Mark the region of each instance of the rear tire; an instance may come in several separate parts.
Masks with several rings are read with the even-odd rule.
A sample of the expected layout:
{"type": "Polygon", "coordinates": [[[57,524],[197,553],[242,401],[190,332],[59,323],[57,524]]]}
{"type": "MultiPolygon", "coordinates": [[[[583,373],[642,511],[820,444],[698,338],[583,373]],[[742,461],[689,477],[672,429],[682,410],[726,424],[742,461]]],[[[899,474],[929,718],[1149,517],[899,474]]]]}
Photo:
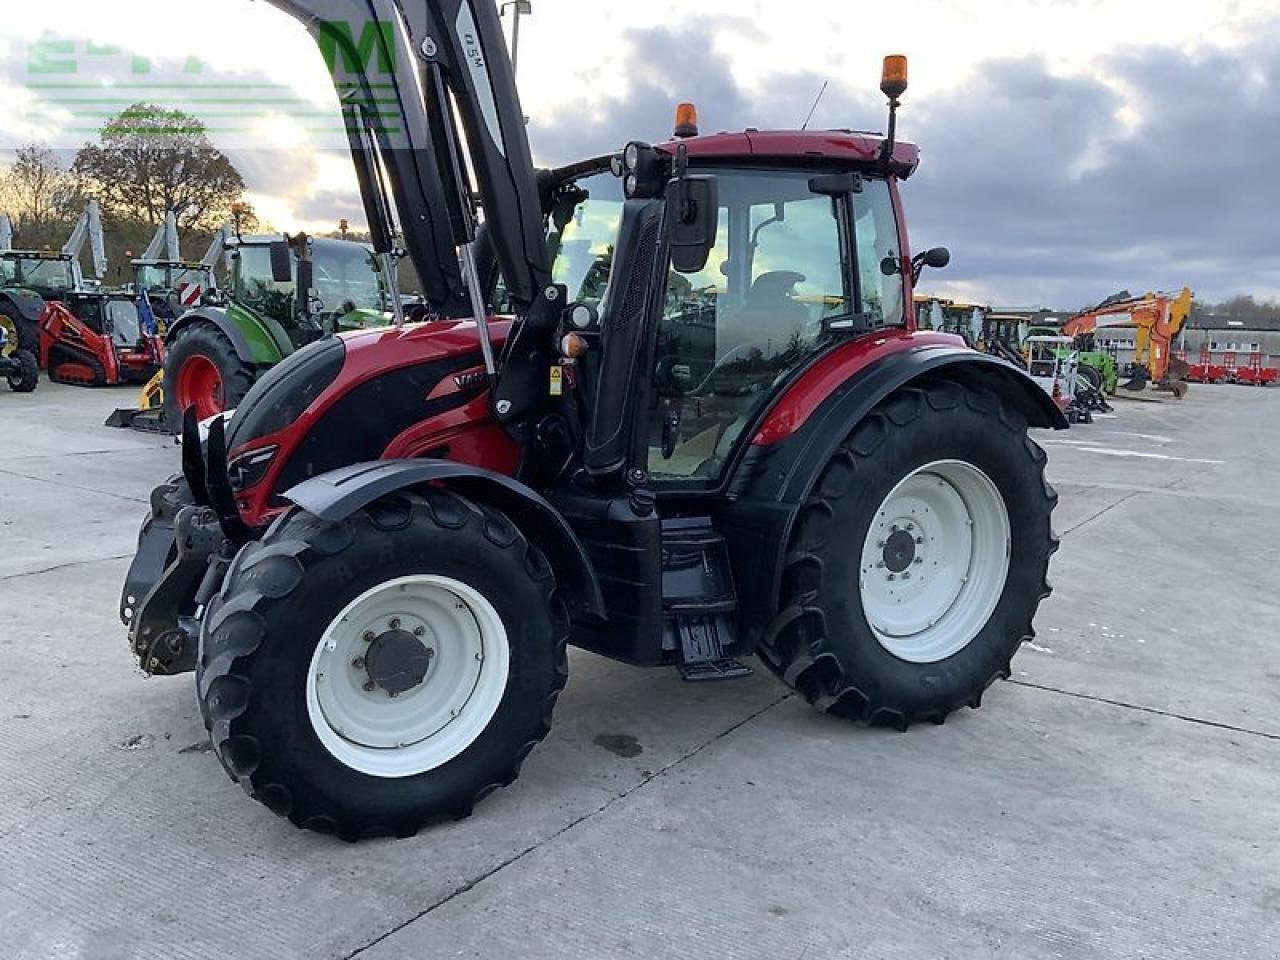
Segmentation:
{"type": "Polygon", "coordinates": [[[181,328],[167,349],[164,367],[164,405],[166,422],[178,429],[186,406],[195,404],[199,420],[238,406],[252,386],[255,376],[253,367],[241,359],[230,339],[211,322],[197,322],[181,328]],[[211,380],[194,376],[198,370],[217,379],[211,380]]]}
{"type": "Polygon", "coordinates": [[[1033,637],[1032,620],[1041,599],[1048,596],[1047,566],[1057,544],[1050,522],[1057,495],[1044,479],[1045,454],[1028,436],[1025,420],[988,392],[943,382],[899,390],[861,421],[832,458],[796,522],[784,572],[782,609],[761,649],[761,658],[780,678],[819,709],[857,721],[900,728],[925,719],[939,723],[960,706],[978,707],[984,690],[998,678],[1009,676],[1011,658],[1023,640],[1033,637]]]}
{"type": "Polygon", "coordinates": [[[39,382],[39,364],[35,353],[25,349],[19,349],[12,354],[11,361],[19,366],[19,371],[10,374],[7,378],[10,387],[14,392],[27,393],[34,391],[37,387],[39,382]]]}
{"type": "Polygon", "coordinates": [[[204,620],[197,669],[198,696],[215,751],[229,774],[253,797],[299,826],[354,840],[379,835],[409,836],[431,821],[467,816],[478,799],[514,780],[526,755],[549,731],[553,706],[567,679],[567,621],[548,562],[506,517],[444,490],[389,496],[337,524],[294,509],[238,554],[204,620]],[[394,647],[398,671],[382,670],[394,647]]]}

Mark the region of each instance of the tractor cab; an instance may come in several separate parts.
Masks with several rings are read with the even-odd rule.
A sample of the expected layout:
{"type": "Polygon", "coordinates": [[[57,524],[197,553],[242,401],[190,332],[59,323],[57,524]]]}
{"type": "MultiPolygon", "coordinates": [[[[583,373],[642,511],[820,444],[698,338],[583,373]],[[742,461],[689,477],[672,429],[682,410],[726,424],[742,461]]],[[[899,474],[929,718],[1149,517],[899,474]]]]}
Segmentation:
{"type": "Polygon", "coordinates": [[[6,250],[0,252],[0,288],[29,290],[45,300],[62,300],[69,293],[83,288],[83,280],[79,263],[71,255],[50,251],[28,251],[6,250]]]}
{"type": "Polygon", "coordinates": [[[294,348],[329,334],[388,323],[391,312],[390,298],[378,262],[367,245],[327,238],[296,238],[292,241],[275,236],[253,236],[230,241],[231,272],[229,286],[230,301],[284,334],[294,348]]]}
{"type": "MultiPolygon", "coordinates": [[[[846,159],[811,154],[841,134],[779,136],[765,132],[691,139],[662,148],[688,150],[690,176],[714,178],[717,200],[702,264],[684,272],[674,260],[664,266],[664,290],[652,333],[652,358],[636,385],[650,400],[643,435],[648,471],[664,488],[702,488],[719,482],[748,425],[770,401],[774,389],[838,341],[905,324],[907,297],[896,209],[889,176],[872,170],[854,174],[846,159]],[[781,152],[777,159],[753,158],[753,140],[781,152]]],[[[560,192],[570,208],[552,211],[549,246],[554,253],[552,280],[566,286],[568,299],[601,310],[602,335],[589,339],[576,378],[594,415],[609,416],[595,396],[614,392],[610,379],[628,375],[608,351],[630,354],[646,345],[625,343],[624,280],[612,260],[624,241],[625,180],[606,168],[566,183],[560,192]]],[[[664,204],[656,200],[630,200],[632,224],[658,217],[664,204]]],[[[850,133],[841,147],[850,154],[875,152],[850,133]]]]}

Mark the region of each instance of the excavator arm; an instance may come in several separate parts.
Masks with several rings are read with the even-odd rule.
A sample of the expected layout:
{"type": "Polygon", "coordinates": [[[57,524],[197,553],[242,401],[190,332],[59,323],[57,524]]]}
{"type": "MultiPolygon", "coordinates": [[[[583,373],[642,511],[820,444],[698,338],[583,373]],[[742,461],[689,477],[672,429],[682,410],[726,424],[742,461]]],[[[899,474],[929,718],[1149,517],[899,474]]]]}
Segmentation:
{"type": "Polygon", "coordinates": [[[1069,336],[1088,334],[1102,328],[1135,328],[1135,366],[1144,370],[1147,375],[1135,377],[1130,383],[1140,390],[1148,378],[1160,384],[1168,381],[1173,370],[1173,341],[1190,314],[1193,297],[1191,290],[1185,287],[1178,293],[1149,293],[1142,297],[1114,297],[1104,301],[1096,307],[1076,315],[1064,324],[1063,333],[1069,336]]]}

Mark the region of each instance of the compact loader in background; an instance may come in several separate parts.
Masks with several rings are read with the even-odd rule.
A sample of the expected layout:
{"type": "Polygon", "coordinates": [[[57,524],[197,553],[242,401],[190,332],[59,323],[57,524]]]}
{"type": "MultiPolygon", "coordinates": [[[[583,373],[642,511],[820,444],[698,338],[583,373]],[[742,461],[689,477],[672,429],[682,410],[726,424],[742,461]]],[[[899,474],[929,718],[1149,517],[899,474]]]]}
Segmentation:
{"type": "MultiPolygon", "coordinates": [[[[132,261],[134,275],[131,287],[142,333],[157,344],[157,352],[167,358],[167,341],[174,331],[179,317],[189,310],[221,303],[217,275],[218,261],[225,256],[227,249],[227,227],[216,232],[203,258],[199,261],[182,260],[175,213],[169,212],[142,256],[132,261]]],[[[142,386],[137,407],[116,409],[106,418],[105,425],[157,433],[173,433],[171,415],[166,417],[163,366],[142,386]]]]}
{"type": "Polygon", "coordinates": [[[489,0],[272,0],[339,51],[335,74],[375,250],[392,279],[401,242],[417,268],[433,320],[385,328],[326,337],[295,352],[258,380],[232,415],[212,419],[203,438],[193,407],[183,411],[182,475],[156,487],[120,603],[133,654],[150,674],[195,673],[199,703],[217,758],[250,795],[300,826],[354,838],[411,834],[436,819],[464,816],[492,789],[511,783],[548,726],[568,673],[567,642],[638,666],[677,668],[688,681],[741,677],[750,653],[819,710],[870,724],[940,723],[1007,673],[1047,587],[1055,498],[1028,426],[1064,428],[1063,414],[1024,372],[945,333],[917,330],[911,306],[915,272],[947,259],[941,248],[910,255],[897,186],[917,169],[918,148],[895,137],[897,103],[907,84],[905,57],[888,57],[881,87],[891,102],[887,136],[839,131],[756,131],[700,136],[692,107],[680,107],[675,139],[536,172],[496,8],[489,0]],[[379,37],[374,62],[396,65],[393,77],[367,74],[351,37],[379,37]],[[488,315],[500,275],[512,315],[488,315]]]}
{"type": "Polygon", "coordinates": [[[1126,291],[1108,298],[1095,307],[1076,315],[1064,323],[1062,331],[1065,335],[1087,339],[1101,329],[1130,328],[1135,330],[1135,357],[1124,373],[1129,379],[1118,387],[1132,391],[1141,391],[1151,384],[1181,399],[1189,389],[1186,379],[1191,367],[1174,354],[1173,342],[1191,312],[1193,292],[1185,287],[1178,293],[1151,293],[1135,298],[1126,291]]]}

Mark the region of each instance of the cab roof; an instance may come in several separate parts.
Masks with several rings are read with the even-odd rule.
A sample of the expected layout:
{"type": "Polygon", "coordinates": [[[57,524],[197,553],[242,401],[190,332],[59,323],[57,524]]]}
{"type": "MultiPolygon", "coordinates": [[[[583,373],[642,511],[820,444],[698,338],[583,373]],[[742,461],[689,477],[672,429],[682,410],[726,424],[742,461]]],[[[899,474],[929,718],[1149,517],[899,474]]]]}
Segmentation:
{"type": "MultiPolygon", "coordinates": [[[[668,141],[661,145],[662,149],[672,151],[683,144],[692,158],[729,160],[755,158],[799,162],[826,162],[864,164],[875,162],[884,140],[882,135],[870,132],[846,130],[758,130],[749,128],[741,132],[724,132],[668,141]]],[[[894,172],[904,179],[916,170],[919,160],[919,147],[914,143],[897,140],[893,152],[894,172]]]]}

